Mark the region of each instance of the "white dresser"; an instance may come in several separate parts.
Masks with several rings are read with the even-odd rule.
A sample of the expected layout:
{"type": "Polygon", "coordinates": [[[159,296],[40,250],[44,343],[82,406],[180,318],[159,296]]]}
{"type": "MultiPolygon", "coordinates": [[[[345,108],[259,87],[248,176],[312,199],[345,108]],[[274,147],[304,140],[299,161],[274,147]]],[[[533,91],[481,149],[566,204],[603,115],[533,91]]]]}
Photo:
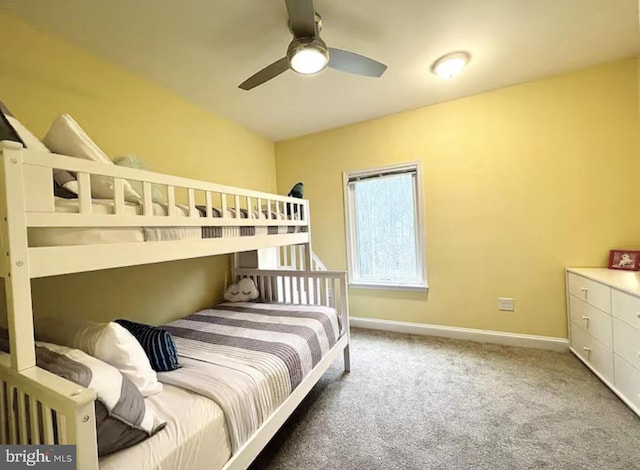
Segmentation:
{"type": "Polygon", "coordinates": [[[611,270],[604,268],[569,268],[566,273],[567,303],[570,348],[598,377],[622,399],[636,414],[640,415],[640,272],[611,270]]]}

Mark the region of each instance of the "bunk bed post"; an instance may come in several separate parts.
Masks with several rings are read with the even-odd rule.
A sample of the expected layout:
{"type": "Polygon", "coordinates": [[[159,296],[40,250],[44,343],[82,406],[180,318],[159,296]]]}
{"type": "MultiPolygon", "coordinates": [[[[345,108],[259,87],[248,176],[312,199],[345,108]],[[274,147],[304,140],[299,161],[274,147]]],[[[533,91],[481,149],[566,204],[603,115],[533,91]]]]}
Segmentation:
{"type": "Polygon", "coordinates": [[[347,343],[344,349],[344,368],[345,372],[350,372],[351,367],[350,360],[350,330],[348,306],[348,296],[347,273],[343,273],[340,278],[340,306],[342,327],[347,337],[347,343]]]}
{"type": "Polygon", "coordinates": [[[22,145],[5,141],[0,143],[0,155],[1,159],[0,170],[0,198],[2,202],[0,209],[2,213],[1,226],[2,248],[2,275],[4,279],[11,352],[11,365],[14,370],[21,371],[35,366],[35,353],[33,317],[31,295],[27,233],[25,214],[25,182],[23,174],[22,145]]]}
{"type": "Polygon", "coordinates": [[[98,461],[97,457],[98,453],[97,444],[95,409],[94,400],[75,408],[68,419],[67,426],[67,436],[68,442],[76,444],[76,450],[77,468],[84,470],[98,470],[98,461]]]}
{"type": "Polygon", "coordinates": [[[313,270],[312,261],[313,251],[312,253],[311,239],[310,216],[309,205],[309,201],[305,199],[303,207],[301,211],[303,220],[307,221],[307,232],[309,236],[309,241],[305,245],[305,252],[304,269],[308,271],[313,270]]]}
{"type": "MultiPolygon", "coordinates": [[[[239,280],[237,275],[237,271],[240,267],[240,257],[238,252],[234,252],[230,258],[230,262],[231,280],[230,284],[236,283],[239,280]]],[[[226,282],[224,287],[226,291],[228,286],[226,282]]]]}

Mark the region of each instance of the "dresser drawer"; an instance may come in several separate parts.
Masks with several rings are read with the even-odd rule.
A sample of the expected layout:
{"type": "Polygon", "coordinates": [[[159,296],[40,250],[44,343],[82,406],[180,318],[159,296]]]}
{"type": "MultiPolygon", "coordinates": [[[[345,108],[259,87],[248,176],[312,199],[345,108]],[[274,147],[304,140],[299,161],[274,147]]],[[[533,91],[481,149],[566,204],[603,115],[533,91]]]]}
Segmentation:
{"type": "Polygon", "coordinates": [[[612,312],[614,316],[640,329],[640,298],[631,295],[612,288],[611,296],[612,312]]]}
{"type": "Polygon", "coordinates": [[[569,299],[570,316],[572,324],[580,327],[585,330],[608,347],[612,348],[612,317],[570,294],[569,299]]]}
{"type": "Polygon", "coordinates": [[[632,327],[616,318],[614,318],[613,328],[614,334],[614,352],[638,369],[640,369],[640,331],[632,327]]]}
{"type": "Polygon", "coordinates": [[[607,286],[575,274],[569,272],[568,277],[568,286],[569,292],[584,301],[607,313],[611,313],[611,289],[607,286]]]}
{"type": "Polygon", "coordinates": [[[619,356],[615,354],[615,385],[619,392],[640,411],[640,372],[619,356]]]}
{"type": "Polygon", "coordinates": [[[571,345],[576,353],[595,369],[603,378],[613,384],[613,354],[612,350],[585,331],[578,325],[572,322],[571,335],[571,345]]]}

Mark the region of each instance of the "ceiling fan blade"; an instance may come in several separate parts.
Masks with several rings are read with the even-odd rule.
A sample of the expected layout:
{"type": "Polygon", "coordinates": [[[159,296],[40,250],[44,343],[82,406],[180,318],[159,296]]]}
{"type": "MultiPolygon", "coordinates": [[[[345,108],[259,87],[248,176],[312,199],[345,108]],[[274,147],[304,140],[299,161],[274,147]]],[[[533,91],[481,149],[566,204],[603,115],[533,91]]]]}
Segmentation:
{"type": "Polygon", "coordinates": [[[388,67],[381,63],[369,58],[355,53],[334,48],[328,48],[330,58],[328,66],[338,70],[354,74],[372,77],[380,77],[388,67]]]}
{"type": "Polygon", "coordinates": [[[250,90],[274,78],[289,69],[289,64],[287,58],[285,57],[267,66],[240,84],[239,87],[244,90],[250,90]]]}
{"type": "Polygon", "coordinates": [[[286,5],[289,17],[290,27],[296,37],[315,37],[316,33],[315,12],[313,4],[313,0],[286,0],[286,5]]]}

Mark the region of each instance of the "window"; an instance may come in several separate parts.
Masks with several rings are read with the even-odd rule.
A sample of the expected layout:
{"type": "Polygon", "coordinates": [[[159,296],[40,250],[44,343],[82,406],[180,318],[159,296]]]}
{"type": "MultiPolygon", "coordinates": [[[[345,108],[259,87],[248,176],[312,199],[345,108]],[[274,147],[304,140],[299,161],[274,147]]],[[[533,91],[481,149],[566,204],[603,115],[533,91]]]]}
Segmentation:
{"type": "Polygon", "coordinates": [[[424,249],[424,228],[422,212],[422,196],[419,163],[412,163],[361,171],[344,173],[348,259],[351,285],[372,287],[427,288],[424,249]]]}

